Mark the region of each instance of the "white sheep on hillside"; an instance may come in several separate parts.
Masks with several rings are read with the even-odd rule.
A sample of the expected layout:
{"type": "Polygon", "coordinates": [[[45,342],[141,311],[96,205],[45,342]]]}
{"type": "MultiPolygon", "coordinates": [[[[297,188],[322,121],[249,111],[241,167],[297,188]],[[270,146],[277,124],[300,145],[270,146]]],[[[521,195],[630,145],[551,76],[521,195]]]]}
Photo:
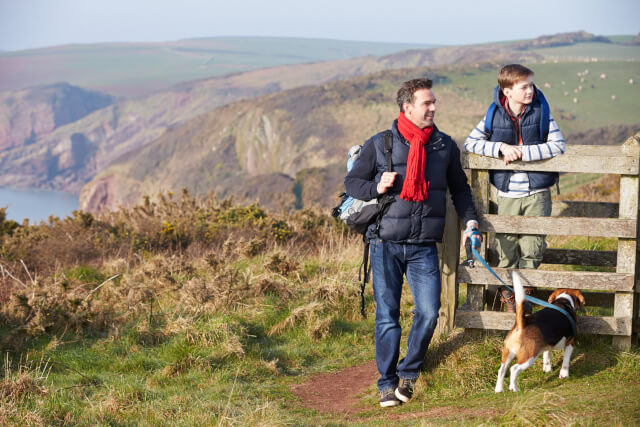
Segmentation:
{"type": "Polygon", "coordinates": [[[606,79],[606,74],[604,73],[603,72],[600,76],[601,79],[606,79]]]}
{"type": "Polygon", "coordinates": [[[616,99],[616,95],[611,95],[611,99],[614,100],[616,99]]]}
{"type": "Polygon", "coordinates": [[[578,103],[578,99],[574,97],[573,99],[573,103],[578,103]]]}
{"type": "Polygon", "coordinates": [[[630,79],[629,80],[629,84],[631,84],[631,86],[634,82],[632,78],[630,79]]]}

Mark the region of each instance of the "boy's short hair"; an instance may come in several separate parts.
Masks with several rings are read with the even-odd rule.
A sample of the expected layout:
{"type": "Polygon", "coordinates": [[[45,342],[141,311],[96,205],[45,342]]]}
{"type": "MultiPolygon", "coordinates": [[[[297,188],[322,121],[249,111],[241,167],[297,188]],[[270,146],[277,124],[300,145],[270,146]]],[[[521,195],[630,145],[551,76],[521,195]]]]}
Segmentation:
{"type": "Polygon", "coordinates": [[[501,89],[512,88],[515,83],[520,80],[534,75],[534,72],[528,68],[520,64],[508,64],[501,69],[498,74],[498,83],[501,89]]]}
{"type": "Polygon", "coordinates": [[[415,100],[415,92],[422,89],[431,89],[433,83],[431,79],[425,78],[419,78],[404,82],[401,86],[397,93],[397,103],[400,109],[400,112],[404,112],[403,107],[404,103],[414,104],[415,100]]]}

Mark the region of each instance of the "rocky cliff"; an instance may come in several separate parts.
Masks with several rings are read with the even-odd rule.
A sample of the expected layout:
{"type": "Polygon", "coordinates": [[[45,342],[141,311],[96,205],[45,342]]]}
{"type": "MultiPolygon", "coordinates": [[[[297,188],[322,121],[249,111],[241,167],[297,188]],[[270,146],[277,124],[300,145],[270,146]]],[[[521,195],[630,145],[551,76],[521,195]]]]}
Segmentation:
{"type": "Polygon", "coordinates": [[[220,107],[169,130],[158,139],[112,164],[83,188],[80,198],[81,208],[93,212],[135,203],[141,195],[170,191],[179,192],[184,186],[193,194],[206,194],[213,191],[220,197],[232,196],[244,202],[257,201],[271,209],[289,209],[317,205],[325,207],[334,204],[344,178],[347,149],[355,143],[361,143],[376,132],[389,127],[397,112],[393,97],[395,87],[410,76],[430,76],[436,83],[441,107],[450,113],[437,119],[438,126],[447,131],[471,128],[484,107],[479,103],[463,99],[443,87],[443,78],[425,67],[411,70],[386,71],[317,86],[302,87],[220,107]]]}
{"type": "Polygon", "coordinates": [[[114,100],[110,95],[84,89],[64,83],[42,86],[38,86],[16,91],[0,92],[0,151],[22,147],[32,144],[41,139],[60,127],[78,120],[97,110],[112,104],[114,100]]]}
{"type": "MultiPolygon", "coordinates": [[[[57,129],[29,145],[0,152],[0,186],[35,187],[77,192],[100,171],[118,159],[152,143],[172,128],[210,110],[237,100],[251,98],[292,88],[313,84],[320,84],[365,75],[382,70],[430,65],[437,66],[504,59],[525,61],[538,58],[539,55],[515,50],[505,45],[443,48],[433,50],[413,51],[382,57],[369,57],[338,61],[278,67],[242,73],[182,84],[143,98],[116,103],[57,129]]],[[[251,152],[246,161],[250,167],[265,167],[261,164],[252,166],[259,152],[251,152]]]]}

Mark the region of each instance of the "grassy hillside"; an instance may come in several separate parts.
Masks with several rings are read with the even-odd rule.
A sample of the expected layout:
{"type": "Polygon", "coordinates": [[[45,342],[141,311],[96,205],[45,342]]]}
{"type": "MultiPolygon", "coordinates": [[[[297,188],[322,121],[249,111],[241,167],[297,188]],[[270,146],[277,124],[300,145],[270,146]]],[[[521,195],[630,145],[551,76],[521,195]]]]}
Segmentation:
{"type": "MultiPolygon", "coordinates": [[[[374,308],[371,286],[366,287],[367,319],[360,318],[357,277],[362,242],[326,216],[307,209],[291,215],[270,215],[258,206],[236,206],[228,200],[196,200],[186,195],[166,195],[157,203],[147,202],[134,208],[96,217],[80,213],[42,225],[18,227],[0,217],[0,349],[4,357],[0,376],[0,424],[7,425],[310,425],[441,425],[529,425],[636,425],[640,402],[640,353],[637,346],[626,352],[612,349],[607,338],[581,335],[572,359],[569,379],[558,379],[561,355],[553,354],[553,372],[543,374],[540,360],[519,377],[520,393],[493,393],[504,333],[493,333],[474,338],[457,331],[448,336],[434,337],[412,402],[393,409],[379,408],[374,365],[374,308]],[[319,374],[333,373],[334,384],[345,383],[336,400],[336,391],[320,389],[319,374]],[[329,391],[330,400],[324,403],[300,397],[305,388],[307,396],[329,391]],[[368,375],[354,377],[342,369],[353,367],[368,375]],[[350,402],[340,410],[333,409],[335,400],[350,402]]],[[[407,291],[401,305],[404,347],[413,305],[407,291]]]]}
{"type": "MultiPolygon", "coordinates": [[[[640,62],[632,61],[610,61],[600,60],[596,62],[572,61],[545,61],[526,64],[535,71],[534,81],[544,93],[551,106],[554,117],[563,133],[569,134],[610,125],[638,123],[640,117],[636,112],[640,91],[640,62]]],[[[478,101],[488,104],[492,101],[492,90],[497,85],[495,68],[476,71],[464,71],[448,75],[452,87],[460,94],[471,100],[478,101]]],[[[640,56],[640,47],[633,48],[640,56]]],[[[581,51],[579,45],[574,50],[581,51]]]]}
{"type": "Polygon", "coordinates": [[[135,195],[156,193],[159,188],[176,191],[185,186],[200,195],[212,190],[223,196],[246,194],[249,200],[257,199],[270,208],[294,208],[294,203],[281,204],[281,195],[292,194],[291,184],[261,188],[249,184],[248,178],[265,179],[274,174],[284,174],[296,179],[297,190],[311,199],[296,199],[297,206],[316,202],[325,207],[333,204],[344,174],[345,154],[351,145],[362,142],[378,131],[389,127],[397,112],[393,97],[394,90],[410,73],[414,76],[428,75],[436,81],[439,100],[438,127],[460,137],[472,127],[481,104],[467,101],[449,90],[441,82],[447,79],[423,69],[384,72],[328,84],[289,90],[252,100],[235,103],[216,109],[166,133],[151,144],[119,161],[98,175],[81,193],[81,207],[94,210],[105,191],[113,195],[111,208],[121,203],[135,202],[135,195]],[[326,168],[339,170],[338,174],[326,174],[321,171],[326,168]]]}
{"type": "MultiPolygon", "coordinates": [[[[606,49],[631,48],[606,42],[576,44],[576,40],[595,40],[592,36],[580,32],[519,42],[476,46],[464,46],[422,50],[412,50],[381,57],[370,57],[269,68],[181,84],[149,96],[116,104],[60,128],[26,147],[0,153],[0,186],[45,188],[77,192],[98,173],[118,159],[123,159],[156,140],[171,129],[215,108],[235,101],[308,85],[320,85],[391,69],[405,69],[404,77],[421,72],[420,67],[427,66],[449,79],[441,82],[442,88],[454,94],[453,102],[473,111],[478,120],[490,98],[490,90],[495,84],[495,73],[501,64],[508,62],[530,63],[537,72],[537,79],[551,100],[555,115],[566,134],[618,123],[626,124],[638,122],[633,115],[633,101],[637,85],[632,85],[626,90],[622,83],[637,74],[637,62],[614,63],[600,59],[584,79],[588,83],[577,96],[578,104],[573,104],[570,90],[578,90],[577,73],[584,71],[580,62],[568,62],[546,59],[541,45],[563,43],[566,49],[584,50],[584,46],[604,45],[606,49]],[[90,148],[84,162],[70,164],[67,160],[73,157],[69,142],[74,138],[90,148]],[[594,77],[608,66],[616,69],[603,81],[593,82],[594,77]],[[609,97],[615,89],[617,102],[608,102],[604,111],[599,104],[603,96],[609,97]],[[543,83],[551,84],[550,88],[543,87],[543,83]]],[[[117,199],[137,200],[139,183],[122,176],[119,184],[112,180],[102,186],[105,203],[117,199]],[[111,184],[120,187],[131,187],[128,196],[119,191],[106,191],[111,184]]],[[[455,116],[460,107],[449,109],[455,114],[443,128],[458,138],[463,138],[472,124],[455,116]]],[[[291,170],[277,169],[268,171],[288,175],[272,177],[288,189],[298,177],[290,175],[291,170]]],[[[391,100],[401,78],[377,94],[391,100]]],[[[380,128],[388,126],[391,116],[382,117],[375,115],[366,125],[383,123],[380,128]]],[[[344,139],[346,146],[360,141],[367,136],[354,135],[344,139]]],[[[337,111],[345,109],[326,100],[325,110],[337,111]]],[[[321,130],[315,137],[322,139],[331,137],[321,130]]],[[[448,111],[439,113],[439,120],[447,119],[448,111]]],[[[247,195],[252,192],[240,188],[238,194],[247,195]]],[[[287,130],[275,128],[276,133],[281,134],[287,130]]],[[[269,112],[273,108],[265,104],[264,110],[269,112]]],[[[316,170],[320,175],[327,176],[326,171],[316,170]]],[[[380,108],[391,108],[388,103],[380,108]]]]}
{"type": "Polygon", "coordinates": [[[368,57],[337,61],[276,67],[181,84],[170,89],[143,98],[118,103],[61,128],[46,137],[36,141],[30,146],[0,153],[0,186],[48,188],[76,192],[98,172],[116,160],[154,141],[170,128],[217,107],[234,101],[312,84],[316,85],[385,70],[427,65],[466,64],[495,57],[521,60],[540,57],[501,46],[483,46],[479,47],[461,47],[419,51],[415,50],[383,57],[368,57]],[[69,140],[75,135],[90,143],[93,148],[91,157],[79,168],[64,168],[64,158],[69,156],[69,140]],[[54,174],[47,174],[50,164],[57,165],[54,174]]]}
{"type": "MultiPolygon", "coordinates": [[[[101,206],[113,208],[120,203],[134,203],[140,195],[187,187],[201,195],[212,190],[226,197],[233,194],[245,200],[259,200],[270,208],[297,207],[315,205],[327,207],[335,203],[334,195],[340,191],[344,172],[345,154],[349,147],[388,127],[397,114],[393,96],[401,82],[412,77],[428,75],[436,80],[435,90],[439,105],[435,124],[461,142],[486,111],[496,79],[496,64],[485,64],[477,66],[452,65],[435,69],[415,68],[383,72],[323,85],[289,90],[248,101],[229,104],[171,130],[146,147],[100,173],[81,193],[81,207],[94,210],[101,206]],[[272,174],[285,174],[293,181],[281,181],[282,186],[246,186],[246,178],[267,179],[272,174]],[[112,195],[107,204],[100,202],[104,193],[112,195]]],[[[630,133],[635,133],[632,125],[639,122],[634,108],[640,96],[640,70],[637,62],[557,62],[544,60],[528,64],[536,71],[536,82],[545,93],[552,107],[552,112],[565,136],[577,133],[576,143],[620,144],[628,135],[616,140],[594,140],[606,136],[614,137],[621,132],[605,132],[600,128],[629,125],[630,133]],[[586,137],[591,129],[591,138],[586,137]]]]}
{"type": "Polygon", "coordinates": [[[369,55],[384,55],[412,48],[428,49],[434,45],[358,42],[350,41],[292,38],[230,37],[216,37],[161,43],[116,43],[69,45],[4,53],[0,55],[0,67],[3,71],[0,81],[0,90],[14,90],[30,86],[64,81],[75,85],[99,90],[122,97],[141,96],[185,81],[281,65],[325,61],[332,61],[369,55]]]}

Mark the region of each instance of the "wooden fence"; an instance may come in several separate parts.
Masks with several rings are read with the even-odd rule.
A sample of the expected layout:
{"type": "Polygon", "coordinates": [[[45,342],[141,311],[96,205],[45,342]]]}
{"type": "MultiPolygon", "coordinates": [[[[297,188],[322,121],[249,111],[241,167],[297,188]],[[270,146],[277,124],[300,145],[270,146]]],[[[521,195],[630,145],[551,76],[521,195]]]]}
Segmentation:
{"type": "MultiPolygon", "coordinates": [[[[552,290],[558,288],[574,288],[582,291],[588,306],[613,308],[613,316],[578,316],[579,334],[603,334],[612,336],[614,347],[629,348],[635,321],[636,333],[638,325],[638,255],[638,220],[640,132],[620,146],[584,146],[568,145],[565,154],[551,159],[535,162],[516,162],[507,166],[500,160],[468,153],[462,155],[462,166],[471,171],[471,185],[484,239],[482,255],[494,266],[498,258],[495,249],[495,233],[506,233],[606,237],[617,239],[617,251],[546,249],[542,263],[557,265],[582,265],[615,267],[615,272],[604,272],[553,270],[520,270],[526,285],[537,287],[534,295],[545,300],[552,290]],[[490,169],[616,174],[620,176],[620,203],[576,202],[554,202],[551,217],[496,216],[496,190],[488,183],[488,173],[490,169]]],[[[438,332],[447,332],[454,328],[508,330],[514,325],[514,314],[494,310],[501,304],[495,294],[499,281],[477,262],[474,269],[460,265],[460,223],[451,205],[448,210],[445,240],[440,247],[443,284],[442,303],[438,332]],[[460,283],[466,283],[467,299],[464,307],[458,307],[458,291],[460,283]]],[[[506,283],[511,283],[510,273],[507,269],[493,268],[506,283]]]]}

